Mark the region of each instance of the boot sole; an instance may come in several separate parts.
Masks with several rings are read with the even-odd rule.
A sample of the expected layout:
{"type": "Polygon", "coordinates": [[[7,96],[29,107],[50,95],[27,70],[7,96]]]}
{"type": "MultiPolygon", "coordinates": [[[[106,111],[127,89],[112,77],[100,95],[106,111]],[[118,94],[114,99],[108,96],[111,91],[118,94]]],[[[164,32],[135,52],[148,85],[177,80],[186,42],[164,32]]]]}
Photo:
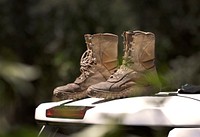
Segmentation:
{"type": "Polygon", "coordinates": [[[73,100],[77,100],[81,99],[86,98],[88,97],[85,89],[84,91],[71,93],[69,92],[64,92],[66,93],[60,92],[58,93],[53,96],[53,101],[57,101],[68,100],[72,99],[73,100]]]}
{"type": "Polygon", "coordinates": [[[151,86],[135,86],[128,88],[124,90],[117,92],[116,90],[115,92],[111,91],[92,91],[87,93],[88,96],[91,97],[101,98],[108,99],[116,99],[130,97],[138,96],[151,95],[153,93],[155,93],[155,88],[154,88],[151,86]]]}

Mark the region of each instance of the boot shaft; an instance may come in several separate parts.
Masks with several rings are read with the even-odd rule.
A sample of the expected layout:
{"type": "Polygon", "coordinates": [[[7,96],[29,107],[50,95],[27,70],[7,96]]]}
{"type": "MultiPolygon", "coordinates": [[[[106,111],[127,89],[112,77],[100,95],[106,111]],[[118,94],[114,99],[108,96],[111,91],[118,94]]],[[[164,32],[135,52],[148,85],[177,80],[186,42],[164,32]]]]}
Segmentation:
{"type": "Polygon", "coordinates": [[[106,80],[117,68],[117,64],[118,46],[118,39],[117,35],[112,34],[108,33],[100,33],[92,35],[90,34],[85,34],[85,40],[87,48],[87,49],[83,54],[81,58],[80,64],[81,68],[80,66],[81,75],[73,82],[79,84],[85,82],[86,84],[84,85],[91,85],[92,81],[96,81],[94,79],[99,79],[100,75],[106,80]],[[90,77],[89,79],[87,78],[90,77]]]}
{"type": "Polygon", "coordinates": [[[96,61],[96,65],[100,67],[104,66],[107,70],[111,71],[116,69],[117,65],[118,47],[118,36],[110,33],[100,33],[96,34],[92,34],[94,35],[89,34],[85,34],[85,39],[87,46],[87,48],[93,51],[93,57],[94,57],[96,61]]]}
{"type": "Polygon", "coordinates": [[[151,69],[155,69],[155,63],[154,65],[155,55],[155,36],[154,34],[150,32],[136,31],[125,31],[122,36],[124,37],[124,57],[123,63],[136,71],[142,71],[151,69]]]}

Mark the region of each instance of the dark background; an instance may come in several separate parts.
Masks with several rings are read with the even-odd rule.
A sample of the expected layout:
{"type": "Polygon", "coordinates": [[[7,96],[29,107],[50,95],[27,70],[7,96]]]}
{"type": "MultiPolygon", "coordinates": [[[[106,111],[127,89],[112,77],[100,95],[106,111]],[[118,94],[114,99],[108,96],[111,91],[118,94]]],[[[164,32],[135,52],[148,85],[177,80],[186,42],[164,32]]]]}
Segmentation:
{"type": "Polygon", "coordinates": [[[200,85],[200,65],[199,61],[200,57],[200,0],[100,0],[20,0],[0,0],[0,136],[31,136],[36,130],[36,124],[34,120],[34,111],[37,105],[43,102],[51,101],[52,93],[53,89],[57,86],[72,82],[80,74],[79,69],[79,63],[81,55],[86,49],[84,38],[84,34],[88,33],[93,34],[103,32],[113,33],[119,35],[119,62],[121,62],[122,51],[123,47],[121,34],[127,30],[140,30],[153,32],[156,36],[156,63],[158,72],[163,85],[163,90],[173,90],[178,88],[182,85],[187,83],[200,85]]]}

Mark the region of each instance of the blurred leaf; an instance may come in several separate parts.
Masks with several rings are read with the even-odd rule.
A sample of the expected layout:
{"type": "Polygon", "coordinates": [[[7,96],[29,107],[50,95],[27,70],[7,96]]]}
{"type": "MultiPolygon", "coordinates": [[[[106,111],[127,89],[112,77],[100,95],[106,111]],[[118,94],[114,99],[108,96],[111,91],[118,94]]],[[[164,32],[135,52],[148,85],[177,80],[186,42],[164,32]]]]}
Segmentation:
{"type": "Polygon", "coordinates": [[[32,66],[25,65],[20,63],[12,62],[2,61],[1,59],[0,66],[0,77],[6,81],[12,86],[13,90],[18,92],[23,95],[24,93],[24,95],[33,91],[33,87],[31,83],[29,83],[33,80],[35,80],[40,77],[40,73],[39,69],[36,68],[32,66]]]}

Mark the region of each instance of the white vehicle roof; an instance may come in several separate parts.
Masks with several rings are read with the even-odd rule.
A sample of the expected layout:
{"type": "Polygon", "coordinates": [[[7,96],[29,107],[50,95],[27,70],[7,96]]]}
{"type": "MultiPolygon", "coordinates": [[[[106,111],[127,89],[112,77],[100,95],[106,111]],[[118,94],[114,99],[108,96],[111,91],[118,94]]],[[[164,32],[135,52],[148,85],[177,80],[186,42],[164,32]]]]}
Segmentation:
{"type": "MultiPolygon", "coordinates": [[[[66,100],[58,102],[54,102],[44,103],[40,105],[36,108],[35,115],[35,119],[38,121],[48,122],[65,123],[74,123],[97,124],[107,124],[111,122],[111,118],[117,124],[123,125],[142,126],[162,126],[185,127],[196,127],[200,126],[200,94],[179,94],[172,96],[168,96],[164,93],[160,93],[161,96],[150,96],[132,97],[126,98],[107,101],[103,99],[97,98],[88,98],[76,101],[66,100]],[[51,108],[55,107],[60,106],[70,107],[76,106],[77,108],[86,106],[90,108],[85,112],[84,118],[80,119],[66,118],[58,117],[54,118],[54,117],[46,117],[46,111],[51,108]]],[[[64,112],[71,114],[70,109],[66,109],[68,110],[64,112]]]]}

